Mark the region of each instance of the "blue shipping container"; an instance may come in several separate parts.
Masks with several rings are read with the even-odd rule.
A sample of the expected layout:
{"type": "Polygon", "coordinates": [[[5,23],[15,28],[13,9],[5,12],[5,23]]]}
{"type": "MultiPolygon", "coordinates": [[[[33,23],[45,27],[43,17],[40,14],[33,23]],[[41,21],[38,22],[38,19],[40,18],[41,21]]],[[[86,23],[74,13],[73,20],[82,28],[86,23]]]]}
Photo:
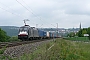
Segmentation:
{"type": "Polygon", "coordinates": [[[40,30],[38,30],[39,37],[44,37],[44,31],[40,30]]]}
{"type": "Polygon", "coordinates": [[[47,35],[47,32],[44,31],[44,37],[48,36],[47,35]]]}

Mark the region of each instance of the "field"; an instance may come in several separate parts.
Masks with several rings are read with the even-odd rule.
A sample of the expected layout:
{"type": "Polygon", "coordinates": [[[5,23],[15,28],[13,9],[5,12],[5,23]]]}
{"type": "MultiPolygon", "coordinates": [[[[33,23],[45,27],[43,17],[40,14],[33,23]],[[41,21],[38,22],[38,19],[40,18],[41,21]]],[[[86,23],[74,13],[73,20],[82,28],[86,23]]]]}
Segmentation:
{"type": "Polygon", "coordinates": [[[18,58],[10,59],[13,60],[90,60],[90,42],[88,41],[89,42],[81,41],[74,41],[62,39],[55,39],[57,40],[53,40],[53,41],[42,45],[36,48],[38,49],[36,50],[32,53],[28,54],[24,54],[24,55],[18,58]]]}
{"type": "Polygon", "coordinates": [[[70,37],[72,38],[68,37],[70,38],[65,37],[67,38],[63,38],[67,40],[79,41],[89,41],[88,37],[70,37]]]}

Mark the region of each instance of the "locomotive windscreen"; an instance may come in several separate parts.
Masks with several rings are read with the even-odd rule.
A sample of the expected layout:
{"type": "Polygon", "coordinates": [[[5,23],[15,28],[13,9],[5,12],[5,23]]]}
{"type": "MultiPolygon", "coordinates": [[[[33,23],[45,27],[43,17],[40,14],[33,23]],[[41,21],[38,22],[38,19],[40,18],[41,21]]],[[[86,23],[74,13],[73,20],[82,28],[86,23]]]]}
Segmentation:
{"type": "Polygon", "coordinates": [[[26,27],[20,27],[20,29],[18,30],[23,31],[27,31],[29,29],[26,27]]]}

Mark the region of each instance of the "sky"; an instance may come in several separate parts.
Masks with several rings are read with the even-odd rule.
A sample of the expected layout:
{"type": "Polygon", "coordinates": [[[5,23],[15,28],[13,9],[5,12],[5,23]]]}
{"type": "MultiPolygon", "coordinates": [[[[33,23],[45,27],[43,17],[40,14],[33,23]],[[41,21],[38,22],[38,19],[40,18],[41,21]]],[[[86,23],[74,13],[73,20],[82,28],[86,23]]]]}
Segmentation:
{"type": "Polygon", "coordinates": [[[90,27],[90,22],[89,24],[90,20],[90,0],[7,0],[9,1],[4,0],[0,0],[0,26],[23,26],[24,24],[23,20],[27,20],[27,19],[30,21],[26,21],[27,24],[31,26],[42,28],[56,28],[58,23],[58,27],[61,28],[79,28],[80,22],[82,26],[82,28],[86,28],[90,27]]]}

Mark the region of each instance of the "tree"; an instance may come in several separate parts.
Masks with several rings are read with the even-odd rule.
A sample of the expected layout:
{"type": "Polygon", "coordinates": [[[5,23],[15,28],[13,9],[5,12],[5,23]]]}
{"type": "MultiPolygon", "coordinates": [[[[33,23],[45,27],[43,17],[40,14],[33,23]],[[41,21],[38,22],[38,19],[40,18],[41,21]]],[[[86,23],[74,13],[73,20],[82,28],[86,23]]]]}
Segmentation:
{"type": "Polygon", "coordinates": [[[3,31],[0,27],[0,41],[3,42],[7,41],[7,39],[11,38],[8,36],[7,35],[5,31],[3,31]]]}
{"type": "Polygon", "coordinates": [[[78,36],[81,37],[82,37],[82,31],[81,29],[78,33],[78,36]]]}
{"type": "Polygon", "coordinates": [[[81,29],[78,33],[78,36],[81,37],[83,37],[85,33],[86,35],[87,33],[87,28],[85,28],[81,29]]]}
{"type": "Polygon", "coordinates": [[[89,41],[90,39],[90,26],[87,30],[87,32],[89,35],[89,41]]]}
{"type": "Polygon", "coordinates": [[[67,35],[70,37],[74,37],[76,35],[74,34],[76,33],[72,32],[67,35]]]}

